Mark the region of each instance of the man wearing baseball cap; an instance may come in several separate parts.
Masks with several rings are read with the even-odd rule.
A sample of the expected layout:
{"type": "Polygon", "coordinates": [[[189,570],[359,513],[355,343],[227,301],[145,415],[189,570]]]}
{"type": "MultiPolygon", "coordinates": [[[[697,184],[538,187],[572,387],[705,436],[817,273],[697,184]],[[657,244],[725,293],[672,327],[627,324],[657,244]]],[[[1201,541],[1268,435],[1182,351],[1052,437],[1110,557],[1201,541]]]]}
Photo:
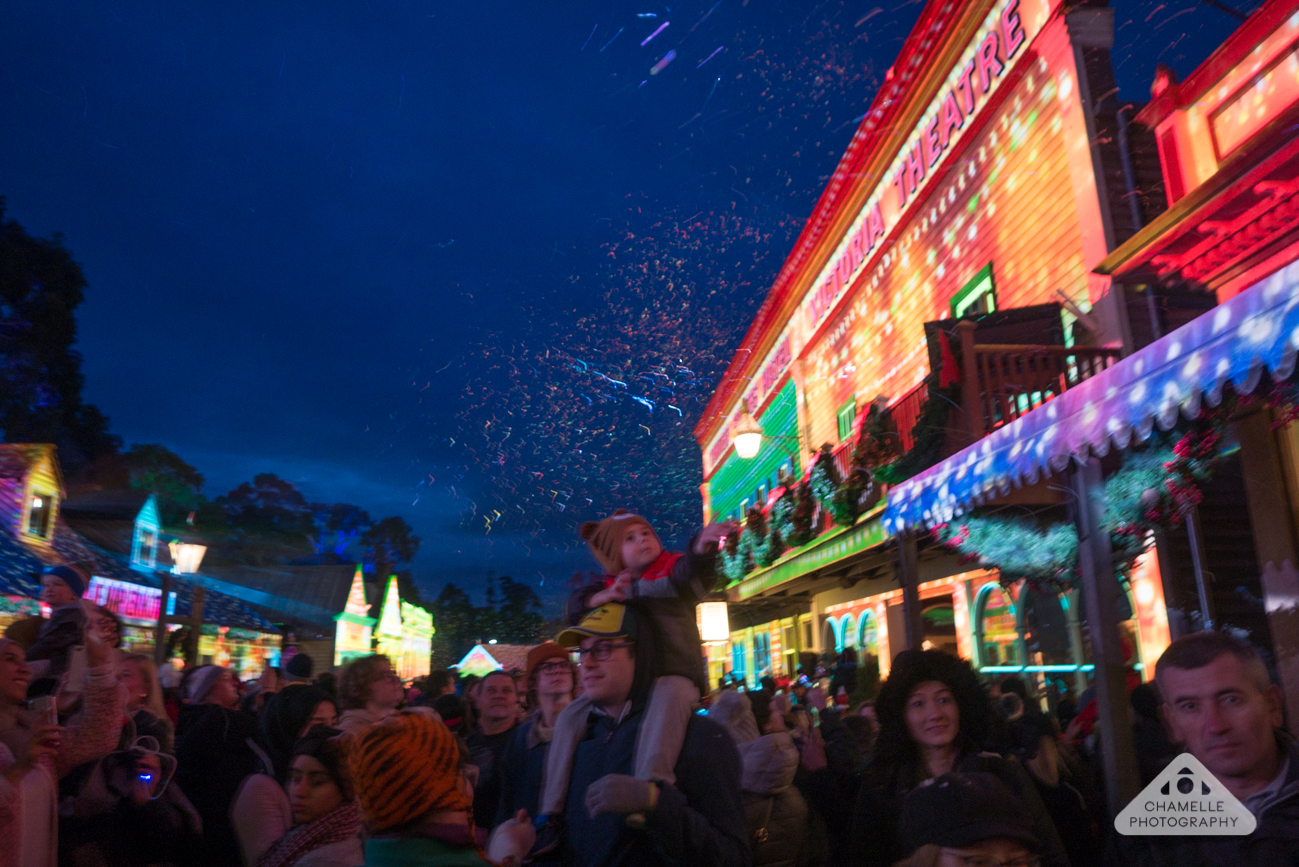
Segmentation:
{"type": "MultiPolygon", "coordinates": [[[[610,602],[591,612],[577,625],[564,631],[556,642],[562,647],[576,648],[580,656],[579,672],[585,695],[592,701],[583,736],[576,749],[562,815],[547,817],[538,832],[536,853],[552,852],[565,867],[587,867],[615,863],[628,867],[670,864],[707,864],[711,867],[741,867],[749,862],[749,849],[740,788],[740,762],[737,749],[725,729],[704,717],[692,716],[675,770],[676,783],[646,781],[632,776],[635,747],[654,678],[653,633],[633,606],[610,602]],[[629,824],[627,815],[642,814],[645,821],[629,824]]],[[[497,833],[524,835],[514,819],[499,828],[497,833]]]]}
{"type": "Polygon", "coordinates": [[[1004,867],[1037,867],[1040,844],[1034,835],[1027,809],[1003,782],[993,774],[977,773],[949,773],[928,781],[906,795],[902,808],[901,835],[911,856],[903,863],[910,867],[966,867],[971,864],[998,864],[1004,867]]]}

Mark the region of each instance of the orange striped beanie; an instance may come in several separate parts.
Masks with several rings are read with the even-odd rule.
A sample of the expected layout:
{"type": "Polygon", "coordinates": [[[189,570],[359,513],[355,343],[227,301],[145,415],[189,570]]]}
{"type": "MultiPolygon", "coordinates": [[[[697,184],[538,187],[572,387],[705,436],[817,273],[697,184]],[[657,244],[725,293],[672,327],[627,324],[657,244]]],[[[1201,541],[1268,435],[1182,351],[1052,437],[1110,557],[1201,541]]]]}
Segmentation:
{"type": "Polygon", "coordinates": [[[444,724],[427,715],[414,712],[400,712],[370,726],[354,737],[349,747],[349,765],[364,815],[371,831],[378,832],[408,823],[434,810],[459,811],[470,809],[471,803],[458,784],[460,753],[455,737],[444,724]]]}

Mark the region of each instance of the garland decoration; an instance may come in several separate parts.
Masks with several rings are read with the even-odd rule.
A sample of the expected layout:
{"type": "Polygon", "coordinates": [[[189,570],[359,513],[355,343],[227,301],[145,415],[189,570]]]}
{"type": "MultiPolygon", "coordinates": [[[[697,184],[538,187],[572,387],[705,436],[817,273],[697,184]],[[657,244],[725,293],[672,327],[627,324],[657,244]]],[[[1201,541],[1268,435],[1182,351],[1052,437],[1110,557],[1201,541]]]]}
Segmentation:
{"type": "MultiPolygon", "coordinates": [[[[1125,577],[1145,548],[1147,533],[1154,528],[1180,525],[1187,510],[1202,501],[1202,486],[1209,478],[1221,452],[1225,427],[1237,410],[1253,401],[1231,394],[1216,408],[1205,408],[1197,418],[1185,425],[1174,443],[1171,436],[1160,436],[1149,449],[1124,451],[1123,467],[1104,482],[1105,510],[1101,524],[1110,535],[1114,570],[1125,577]]],[[[1029,518],[993,516],[968,516],[957,523],[941,525],[932,532],[936,540],[968,562],[999,570],[1002,584],[1008,586],[1021,579],[1056,590],[1074,588],[1078,583],[1078,537],[1073,522],[1059,522],[1042,529],[1029,518]]]]}
{"type": "Polygon", "coordinates": [[[816,500],[821,504],[823,509],[828,509],[830,503],[842,482],[839,475],[838,470],[834,463],[831,445],[827,443],[822,445],[814,460],[809,477],[809,481],[812,493],[816,500]]]}
{"type": "Polygon", "coordinates": [[[803,546],[813,538],[812,522],[816,504],[812,494],[810,484],[787,479],[787,484],[773,505],[770,517],[770,526],[784,544],[791,548],[803,546]]]}
{"type": "Polygon", "coordinates": [[[948,435],[948,427],[952,408],[958,405],[960,385],[951,385],[945,388],[936,388],[931,382],[928,394],[922,406],[912,433],[913,441],[912,448],[876,470],[875,479],[879,482],[890,485],[898,484],[934,465],[942,458],[948,435]]]}
{"type": "Polygon", "coordinates": [[[722,574],[726,577],[728,585],[739,581],[748,573],[747,557],[740,557],[739,550],[740,533],[732,533],[727,536],[725,544],[718,557],[718,564],[722,574]]]}
{"type": "MultiPolygon", "coordinates": [[[[931,387],[913,431],[913,448],[901,454],[891,415],[882,404],[873,404],[858,429],[848,479],[841,479],[829,444],[820,447],[804,482],[787,475],[770,512],[770,525],[759,507],[748,510],[743,533],[729,537],[718,564],[730,584],[757,568],[767,567],[786,550],[806,545],[814,536],[812,520],[818,504],[839,526],[851,526],[860,513],[860,505],[878,483],[896,485],[938,462],[947,443],[947,426],[960,386],[931,387]]],[[[1203,406],[1197,418],[1182,425],[1177,434],[1157,434],[1146,448],[1125,450],[1121,469],[1105,481],[1104,529],[1109,532],[1116,574],[1127,575],[1144,548],[1151,529],[1180,525],[1188,509],[1198,504],[1222,449],[1225,429],[1233,416],[1256,400],[1227,390],[1218,407],[1203,406]]],[[[1045,526],[1023,516],[970,515],[932,530],[935,540],[967,562],[998,570],[1005,586],[1020,580],[1057,589],[1076,587],[1078,580],[1078,538],[1071,520],[1045,526]]],[[[1266,399],[1275,412],[1274,429],[1299,419],[1299,381],[1290,380],[1274,385],[1266,399]]]]}

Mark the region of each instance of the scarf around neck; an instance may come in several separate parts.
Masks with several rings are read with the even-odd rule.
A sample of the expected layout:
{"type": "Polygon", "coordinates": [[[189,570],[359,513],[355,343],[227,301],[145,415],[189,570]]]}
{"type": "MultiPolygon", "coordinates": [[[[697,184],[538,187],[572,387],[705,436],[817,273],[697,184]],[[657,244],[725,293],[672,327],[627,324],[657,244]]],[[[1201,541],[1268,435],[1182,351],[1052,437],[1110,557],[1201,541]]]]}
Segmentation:
{"type": "Polygon", "coordinates": [[[361,825],[361,813],[359,804],[355,801],[345,803],[313,822],[296,826],[279,839],[257,860],[257,867],[290,867],[310,851],[357,836],[361,825]]]}

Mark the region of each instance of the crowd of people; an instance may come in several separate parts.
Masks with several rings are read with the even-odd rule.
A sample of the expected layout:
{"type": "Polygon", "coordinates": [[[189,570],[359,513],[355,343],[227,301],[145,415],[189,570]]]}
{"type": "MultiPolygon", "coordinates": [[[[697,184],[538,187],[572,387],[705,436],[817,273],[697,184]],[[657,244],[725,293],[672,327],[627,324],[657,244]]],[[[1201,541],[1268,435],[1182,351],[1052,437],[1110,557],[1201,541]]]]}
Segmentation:
{"type": "Polygon", "coordinates": [[[565,867],[691,865],[714,867],[1091,867],[1095,865],[1299,865],[1299,749],[1284,728],[1282,695],[1255,647],[1230,633],[1206,632],[1180,637],[1160,657],[1153,682],[1132,689],[1132,719],[1145,783],[1183,750],[1197,757],[1258,819],[1254,834],[1236,837],[1118,835],[1100,794],[1097,727],[1086,694],[1049,712],[1022,678],[985,683],[967,663],[938,649],[900,652],[872,701],[845,704],[856,687],[856,656],[757,684],[705,682],[694,608],[716,583],[715,552],[729,525],[703,527],[683,553],[665,552],[648,521],[625,512],[580,530],[600,565],[572,595],[566,630],[529,650],[524,670],[471,677],[440,670],[408,687],[381,654],[359,657],[336,672],[318,672],[304,653],[246,683],[215,664],[190,667],[177,684],[165,689],[150,656],[122,653],[120,623],[82,599],[86,578],[71,566],[52,569],[41,579],[51,618],[14,624],[0,641],[0,867],[185,867],[361,867],[554,863],[565,867]]]}

